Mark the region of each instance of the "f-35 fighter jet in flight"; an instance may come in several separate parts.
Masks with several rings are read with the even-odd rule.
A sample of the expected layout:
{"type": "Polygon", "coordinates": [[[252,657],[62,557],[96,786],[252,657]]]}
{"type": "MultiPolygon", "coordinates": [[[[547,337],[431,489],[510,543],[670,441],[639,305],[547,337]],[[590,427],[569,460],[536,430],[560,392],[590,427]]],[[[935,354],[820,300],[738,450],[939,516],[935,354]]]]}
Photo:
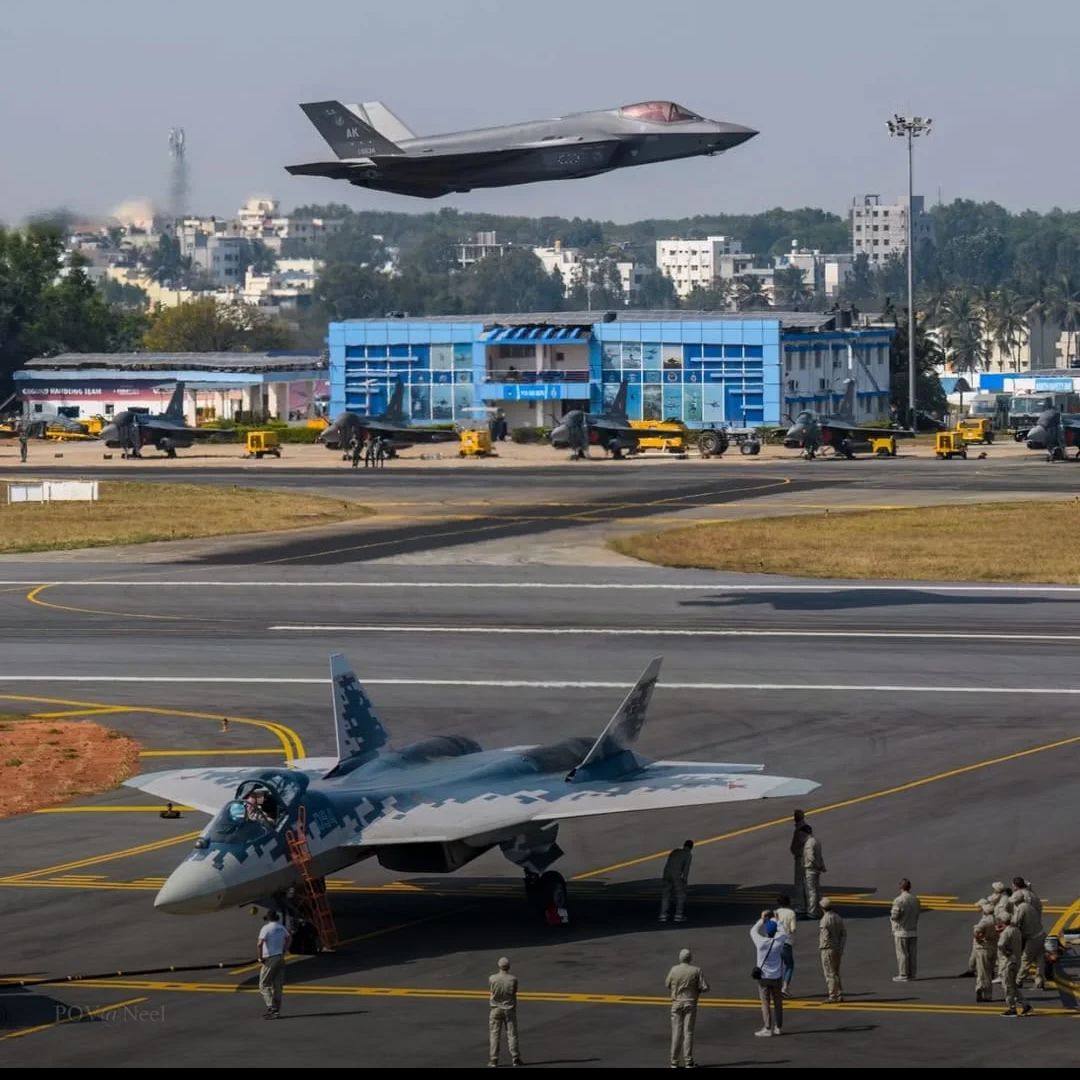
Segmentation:
{"type": "Polygon", "coordinates": [[[830,446],[837,453],[850,459],[854,456],[851,444],[875,438],[913,438],[915,433],[907,429],[885,429],[859,426],[854,420],[854,408],[855,380],[849,378],[846,382],[845,393],[836,415],[830,416],[815,413],[809,410],[798,413],[784,438],[784,446],[789,449],[803,449],[807,457],[811,458],[824,446],[830,446]]]}
{"type": "Polygon", "coordinates": [[[354,437],[363,443],[364,439],[381,437],[389,442],[392,450],[396,452],[420,443],[428,444],[459,441],[460,436],[454,431],[411,426],[403,408],[404,383],[399,379],[385,412],[374,416],[363,416],[348,412],[342,414],[319,435],[318,442],[331,450],[347,448],[354,437]]]}
{"type": "Polygon", "coordinates": [[[306,838],[310,860],[304,864],[315,882],[369,857],[395,873],[450,874],[495,847],[525,873],[530,898],[565,906],[565,880],[549,868],[564,854],[556,842],[560,822],[591,816],[803,795],[820,787],[815,781],[762,775],[763,765],[652,760],[634,752],[660,672],[661,659],[653,659],[599,737],[568,738],[549,745],[519,745],[486,751],[470,737],[443,734],[392,751],[389,735],[343,655],[330,658],[337,754],[332,758],[298,760],[279,768],[199,768],[147,774],[125,781],[126,785],[213,816],[185,860],[175,869],[156,896],[155,908],[171,914],[201,914],[253,903],[289,911],[288,893],[302,886],[301,868],[290,857],[289,830],[306,838]]]}
{"type": "Polygon", "coordinates": [[[634,428],[629,423],[626,408],[628,383],[622,382],[612,405],[601,414],[593,414],[580,410],[569,411],[553,429],[549,436],[552,446],[558,449],[571,449],[573,461],[587,458],[590,445],[600,446],[617,459],[623,458],[623,451],[635,452],[642,438],[670,437],[670,432],[659,429],[634,428]]]}
{"type": "Polygon", "coordinates": [[[380,101],[348,106],[334,100],[300,105],[339,160],[287,166],[289,174],[345,180],[356,186],[423,198],[436,198],[455,192],[592,176],[629,166],[721,153],[751,139],[758,132],[748,127],[709,120],[671,101],[645,101],[618,108],[572,114],[551,119],[418,138],[380,101]]]}

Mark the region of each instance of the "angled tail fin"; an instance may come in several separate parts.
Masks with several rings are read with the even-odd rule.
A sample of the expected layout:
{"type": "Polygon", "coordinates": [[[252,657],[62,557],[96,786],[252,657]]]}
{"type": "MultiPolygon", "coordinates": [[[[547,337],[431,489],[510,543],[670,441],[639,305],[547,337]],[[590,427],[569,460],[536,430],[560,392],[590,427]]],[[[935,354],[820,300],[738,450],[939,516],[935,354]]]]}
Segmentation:
{"type": "Polygon", "coordinates": [[[845,381],[845,393],[837,411],[839,418],[844,420],[851,424],[855,424],[855,394],[856,382],[852,378],[845,381]]]}
{"type": "Polygon", "coordinates": [[[639,737],[659,674],[663,658],[656,658],[649,665],[626,697],[580,765],[567,776],[571,780],[577,771],[617,756],[630,748],[639,737]]]}
{"type": "Polygon", "coordinates": [[[375,713],[368,698],[343,654],[334,654],[330,659],[337,754],[337,765],[325,775],[331,777],[345,764],[360,764],[375,757],[388,740],[388,734],[375,713]]]}
{"type": "Polygon", "coordinates": [[[338,101],[321,102],[301,104],[301,108],[340,159],[403,155],[402,149],[379,133],[338,101]]]}
{"type": "Polygon", "coordinates": [[[166,419],[182,424],[185,424],[184,407],[184,392],[185,388],[184,383],[178,382],[164,414],[166,419]]]}
{"type": "Polygon", "coordinates": [[[626,419],[627,415],[627,400],[628,382],[621,382],[616,396],[611,406],[607,411],[607,415],[615,418],[626,419]]]}
{"type": "Polygon", "coordinates": [[[360,104],[349,104],[349,108],[378,132],[393,142],[398,143],[415,139],[416,134],[382,102],[373,101],[360,104]]]}
{"type": "Polygon", "coordinates": [[[382,417],[385,421],[403,423],[407,421],[404,411],[403,399],[404,395],[404,382],[399,379],[396,384],[393,394],[382,417]]]}

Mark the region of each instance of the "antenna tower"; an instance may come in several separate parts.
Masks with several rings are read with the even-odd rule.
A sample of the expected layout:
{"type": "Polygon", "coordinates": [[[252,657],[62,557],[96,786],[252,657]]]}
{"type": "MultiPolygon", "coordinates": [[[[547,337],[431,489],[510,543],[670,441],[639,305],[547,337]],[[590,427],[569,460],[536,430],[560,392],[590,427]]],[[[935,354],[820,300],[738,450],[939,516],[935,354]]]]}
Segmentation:
{"type": "Polygon", "coordinates": [[[183,218],[187,211],[188,180],[185,133],[183,128],[171,128],[168,137],[169,153],[172,160],[169,200],[169,212],[174,221],[183,218]]]}

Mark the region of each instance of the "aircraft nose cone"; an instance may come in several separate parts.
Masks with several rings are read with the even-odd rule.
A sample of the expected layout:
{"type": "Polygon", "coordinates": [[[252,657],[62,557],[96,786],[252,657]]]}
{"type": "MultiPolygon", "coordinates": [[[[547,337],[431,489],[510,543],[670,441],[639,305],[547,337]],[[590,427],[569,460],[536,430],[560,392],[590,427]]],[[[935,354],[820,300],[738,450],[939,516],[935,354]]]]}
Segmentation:
{"type": "Polygon", "coordinates": [[[567,430],[566,425],[559,425],[550,432],[550,440],[553,446],[558,447],[566,445],[567,441],[567,430]]]}
{"type": "Polygon", "coordinates": [[[725,150],[738,146],[760,133],[756,130],[742,125],[726,123],[715,123],[716,133],[714,143],[718,149],[725,150]]]}
{"type": "Polygon", "coordinates": [[[154,902],[155,909],[172,914],[202,914],[219,910],[225,895],[225,886],[222,874],[207,861],[182,863],[170,876],[160,890],[154,902]]]}
{"type": "Polygon", "coordinates": [[[115,424],[111,424],[104,426],[100,433],[100,437],[104,442],[115,441],[118,437],[118,430],[115,424]]]}

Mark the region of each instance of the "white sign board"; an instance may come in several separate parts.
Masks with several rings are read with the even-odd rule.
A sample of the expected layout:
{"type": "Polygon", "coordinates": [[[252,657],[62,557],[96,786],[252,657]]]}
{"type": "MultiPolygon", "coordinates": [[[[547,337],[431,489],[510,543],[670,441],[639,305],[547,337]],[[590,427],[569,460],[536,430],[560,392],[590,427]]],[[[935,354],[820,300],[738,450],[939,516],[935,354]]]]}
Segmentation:
{"type": "Polygon", "coordinates": [[[45,481],[34,483],[8,483],[8,503],[64,501],[96,501],[98,497],[98,481],[45,481]]]}

